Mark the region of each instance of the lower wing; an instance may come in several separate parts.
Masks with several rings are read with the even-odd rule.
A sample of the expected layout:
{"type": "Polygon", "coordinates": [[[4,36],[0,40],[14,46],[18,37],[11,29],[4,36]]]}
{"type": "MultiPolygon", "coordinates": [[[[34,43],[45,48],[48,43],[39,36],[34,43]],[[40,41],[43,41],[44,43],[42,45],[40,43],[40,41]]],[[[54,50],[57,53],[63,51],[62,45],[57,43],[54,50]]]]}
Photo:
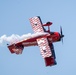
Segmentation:
{"type": "Polygon", "coordinates": [[[49,43],[49,46],[51,50],[52,54],[52,56],[44,58],[46,66],[52,66],[57,64],[55,59],[56,59],[54,47],[52,43],[49,43]]]}
{"type": "Polygon", "coordinates": [[[39,38],[38,40],[37,38],[38,47],[39,45],[41,54],[45,61],[46,66],[51,66],[56,64],[55,59],[55,54],[52,42],[51,44],[50,44],[47,38],[39,38]]]}

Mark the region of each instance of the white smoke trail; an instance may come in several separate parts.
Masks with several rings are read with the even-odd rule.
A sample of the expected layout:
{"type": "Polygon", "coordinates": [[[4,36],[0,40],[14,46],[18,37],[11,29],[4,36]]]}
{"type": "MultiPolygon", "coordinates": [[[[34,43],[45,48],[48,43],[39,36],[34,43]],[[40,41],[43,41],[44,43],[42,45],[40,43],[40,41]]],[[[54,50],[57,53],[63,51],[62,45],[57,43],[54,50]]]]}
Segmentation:
{"type": "Polygon", "coordinates": [[[30,38],[31,33],[27,34],[20,36],[16,34],[12,34],[11,36],[4,35],[0,37],[0,44],[4,43],[5,42],[11,43],[15,43],[25,38],[28,38],[28,35],[30,38]]]}
{"type": "Polygon", "coordinates": [[[20,36],[16,34],[12,34],[11,36],[4,35],[0,37],[0,44],[5,43],[3,42],[11,43],[9,44],[15,43],[28,38],[31,38],[43,35],[48,34],[46,33],[33,33],[35,34],[27,33],[29,34],[25,34],[21,36],[20,36]]]}

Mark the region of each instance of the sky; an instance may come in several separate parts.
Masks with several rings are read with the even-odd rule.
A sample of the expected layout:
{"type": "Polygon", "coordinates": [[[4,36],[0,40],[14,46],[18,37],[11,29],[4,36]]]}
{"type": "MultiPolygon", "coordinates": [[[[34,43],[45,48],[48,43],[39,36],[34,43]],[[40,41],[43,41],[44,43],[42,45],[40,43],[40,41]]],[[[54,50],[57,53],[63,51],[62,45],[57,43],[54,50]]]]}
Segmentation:
{"type": "Polygon", "coordinates": [[[9,36],[13,34],[17,34],[21,36],[21,35],[31,33],[33,34],[33,31],[29,21],[29,18],[36,16],[40,16],[43,23],[47,23],[45,22],[49,21],[53,22],[52,26],[50,28],[51,31],[56,31],[60,32],[60,26],[62,26],[63,30],[63,34],[65,35],[63,44],[60,42],[54,43],[54,45],[56,56],[57,65],[55,66],[50,67],[46,67],[45,64],[44,60],[40,54],[40,50],[38,46],[26,47],[21,55],[11,54],[7,47],[6,43],[0,46],[0,75],[34,75],[76,75],[76,38],[75,40],[76,34],[76,0],[42,0],[8,0],[0,0],[0,37],[5,34],[5,35],[9,36]]]}

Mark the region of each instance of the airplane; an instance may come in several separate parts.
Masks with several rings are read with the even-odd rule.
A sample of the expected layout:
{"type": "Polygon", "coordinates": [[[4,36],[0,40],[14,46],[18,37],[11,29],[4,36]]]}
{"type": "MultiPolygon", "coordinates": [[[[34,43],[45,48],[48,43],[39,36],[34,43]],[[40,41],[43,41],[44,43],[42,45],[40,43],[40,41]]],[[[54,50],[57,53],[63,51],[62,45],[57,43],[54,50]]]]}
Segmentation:
{"type": "Polygon", "coordinates": [[[64,36],[62,31],[62,27],[60,27],[60,33],[58,32],[54,32],[50,31],[50,27],[52,24],[52,22],[48,22],[44,24],[42,22],[40,16],[35,16],[37,17],[33,17],[29,19],[31,25],[34,32],[34,34],[35,34],[37,35],[30,38],[26,38],[23,40],[19,41],[19,42],[8,45],[8,48],[12,54],[14,53],[18,54],[22,54],[24,47],[35,46],[39,46],[40,50],[40,52],[45,62],[45,65],[48,66],[52,66],[57,64],[56,59],[54,48],[53,44],[54,42],[58,42],[62,40],[63,43],[63,38],[64,36]],[[48,28],[48,30],[45,29],[45,26],[49,27],[48,28]]]}

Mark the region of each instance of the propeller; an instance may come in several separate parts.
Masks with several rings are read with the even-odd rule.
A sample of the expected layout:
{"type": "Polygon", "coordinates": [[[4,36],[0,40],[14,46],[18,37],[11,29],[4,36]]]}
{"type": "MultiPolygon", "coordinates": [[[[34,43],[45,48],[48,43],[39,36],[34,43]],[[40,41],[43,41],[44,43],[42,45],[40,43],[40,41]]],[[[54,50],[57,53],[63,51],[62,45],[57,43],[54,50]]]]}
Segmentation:
{"type": "Polygon", "coordinates": [[[62,27],[60,25],[60,36],[63,44],[63,39],[64,35],[63,34],[62,27]]]}

